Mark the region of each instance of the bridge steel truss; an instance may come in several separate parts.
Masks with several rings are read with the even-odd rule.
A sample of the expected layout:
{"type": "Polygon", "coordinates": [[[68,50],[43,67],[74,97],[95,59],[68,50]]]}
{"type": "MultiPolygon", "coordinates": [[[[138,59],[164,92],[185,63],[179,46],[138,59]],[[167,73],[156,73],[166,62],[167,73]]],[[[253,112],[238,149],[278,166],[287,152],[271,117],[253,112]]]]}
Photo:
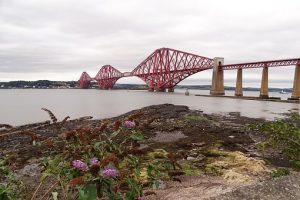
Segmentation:
{"type": "MultiPolygon", "coordinates": [[[[87,79],[82,76],[78,82],[85,82],[85,85],[81,84],[80,85],[81,88],[86,88],[87,81],[96,80],[98,84],[101,89],[111,89],[115,84],[117,80],[123,77],[136,76],[142,79],[148,85],[150,90],[155,90],[162,91],[166,89],[172,90],[179,82],[191,75],[204,70],[211,69],[213,65],[214,60],[209,58],[181,51],[168,48],[162,48],[156,50],[140,64],[131,72],[122,73],[118,70],[110,65],[106,65],[102,67],[94,78],[87,79]]],[[[85,76],[87,75],[85,72],[85,76]]]]}
{"type": "Polygon", "coordinates": [[[159,91],[167,89],[173,90],[174,86],[184,79],[191,75],[204,70],[211,69],[213,66],[213,59],[208,58],[189,53],[168,48],[162,48],[155,51],[131,72],[131,76],[136,76],[140,78],[146,82],[150,90],[154,90],[155,89],[159,91]]]}
{"type": "MultiPolygon", "coordinates": [[[[194,74],[201,71],[213,68],[213,83],[220,83],[220,88],[216,88],[223,94],[223,70],[232,70],[236,69],[240,70],[238,75],[242,76],[241,70],[249,68],[262,68],[286,66],[290,66],[294,65],[298,67],[299,78],[295,79],[295,83],[297,83],[298,92],[296,96],[300,96],[300,58],[294,59],[288,59],[267,61],[232,64],[223,64],[217,63],[218,58],[213,59],[185,52],[169,48],[161,48],[156,50],[144,60],[131,72],[122,73],[118,70],[110,65],[103,65],[96,76],[92,78],[85,72],[82,73],[79,82],[80,88],[89,88],[91,80],[96,80],[100,89],[112,89],[118,79],[124,77],[135,76],[140,78],[145,81],[149,88],[149,90],[165,91],[167,89],[172,92],[175,86],[181,81],[194,74]],[[216,76],[220,71],[222,72],[219,76],[216,76]]],[[[241,76],[239,80],[243,80],[241,76]]],[[[240,83],[239,87],[242,87],[240,83]]]]}
{"type": "Polygon", "coordinates": [[[234,64],[222,65],[220,66],[222,70],[229,70],[238,69],[255,68],[272,67],[288,66],[299,65],[300,63],[300,58],[296,59],[292,59],[276,60],[267,61],[255,62],[244,63],[234,64]]]}
{"type": "Polygon", "coordinates": [[[101,68],[95,77],[94,80],[96,80],[98,84],[101,89],[112,89],[114,85],[119,78],[123,77],[123,74],[118,70],[110,65],[105,65],[101,67],[101,68]]]}
{"type": "Polygon", "coordinates": [[[92,78],[87,74],[89,73],[83,72],[79,80],[79,84],[80,88],[87,89],[90,85],[91,80],[92,82],[92,78]]]}

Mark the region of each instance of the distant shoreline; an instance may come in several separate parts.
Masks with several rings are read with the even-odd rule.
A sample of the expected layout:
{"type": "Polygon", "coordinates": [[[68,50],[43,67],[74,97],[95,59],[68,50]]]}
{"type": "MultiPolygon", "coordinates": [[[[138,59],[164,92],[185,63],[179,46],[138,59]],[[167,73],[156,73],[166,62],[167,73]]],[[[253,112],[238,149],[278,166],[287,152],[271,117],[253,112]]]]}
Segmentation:
{"type": "MultiPolygon", "coordinates": [[[[48,80],[26,81],[20,80],[18,81],[7,81],[9,82],[0,81],[0,89],[25,89],[29,88],[38,89],[75,89],[79,88],[79,86],[78,81],[54,81],[48,80]]],[[[139,89],[140,90],[147,90],[148,86],[145,84],[120,84],[116,83],[113,89],[122,89],[131,90],[131,89],[135,90],[139,89]]],[[[211,86],[212,85],[207,85],[203,84],[205,85],[179,85],[175,86],[175,89],[191,89],[206,90],[210,90],[211,86]]],[[[269,89],[270,92],[279,92],[283,90],[287,92],[292,92],[292,88],[285,88],[287,87],[281,88],[274,87],[269,89]]],[[[254,87],[243,87],[244,92],[245,91],[260,91],[260,88],[254,87]]],[[[94,89],[98,88],[97,82],[93,81],[92,81],[90,86],[94,89]]],[[[225,90],[235,90],[235,87],[231,86],[225,86],[225,90]]]]}
{"type": "MultiPolygon", "coordinates": [[[[77,81],[54,81],[44,80],[40,80],[38,81],[16,81],[4,82],[0,82],[0,89],[80,89],[77,81]]],[[[118,90],[148,90],[148,86],[145,84],[116,84],[113,89],[118,90]]],[[[211,86],[212,85],[178,85],[174,88],[177,89],[185,89],[206,90],[210,90],[211,86]]],[[[288,93],[291,93],[293,89],[291,88],[269,88],[269,92],[279,92],[283,90],[288,93]]],[[[244,86],[243,91],[260,91],[260,88],[252,87],[245,87],[244,86]]],[[[230,91],[234,91],[236,87],[228,86],[224,86],[225,90],[230,91]]],[[[91,89],[99,89],[96,82],[92,82],[91,87],[91,89]]]]}
{"type": "MultiPolygon", "coordinates": [[[[43,88],[45,87],[36,88],[26,87],[28,88],[20,87],[15,87],[1,88],[0,86],[0,90],[19,89],[34,89],[38,90],[43,89],[81,89],[83,88],[73,87],[59,87],[43,88]]],[[[269,92],[281,92],[282,90],[288,93],[292,93],[292,89],[290,88],[269,88],[269,92]]],[[[183,89],[200,90],[204,90],[208,91],[211,89],[205,88],[200,88],[185,86],[181,86],[179,87],[175,87],[175,89],[183,89]]],[[[145,88],[114,88],[110,90],[143,90],[147,91],[149,89],[145,88]]],[[[248,91],[259,92],[260,90],[260,88],[243,88],[243,91],[248,91]]],[[[229,87],[225,87],[225,91],[235,91],[235,88],[229,87]]],[[[91,88],[83,90],[90,90],[92,89],[101,90],[103,89],[95,88],[91,88]]]]}
{"type": "MultiPolygon", "coordinates": [[[[1,88],[0,86],[0,90],[19,89],[34,89],[38,90],[45,89],[81,89],[83,88],[74,87],[64,88],[66,87],[62,87],[42,88],[44,87],[38,88],[32,88],[26,87],[28,88],[21,87],[17,87],[1,88]]],[[[290,88],[282,88],[284,89],[278,88],[269,88],[269,92],[281,92],[282,90],[288,93],[292,93],[292,89],[290,88]]],[[[187,87],[183,86],[185,87],[175,87],[175,89],[183,89],[200,90],[204,90],[208,91],[211,89],[203,88],[187,87]]],[[[143,90],[147,91],[149,89],[143,88],[114,88],[110,90],[143,90]]],[[[258,88],[243,88],[243,91],[248,91],[258,92],[261,90],[258,88]]],[[[235,91],[235,88],[229,87],[225,87],[225,91],[235,91]]],[[[101,90],[103,89],[95,88],[90,88],[88,89],[83,89],[86,90],[90,90],[94,89],[97,90],[101,90]]]]}

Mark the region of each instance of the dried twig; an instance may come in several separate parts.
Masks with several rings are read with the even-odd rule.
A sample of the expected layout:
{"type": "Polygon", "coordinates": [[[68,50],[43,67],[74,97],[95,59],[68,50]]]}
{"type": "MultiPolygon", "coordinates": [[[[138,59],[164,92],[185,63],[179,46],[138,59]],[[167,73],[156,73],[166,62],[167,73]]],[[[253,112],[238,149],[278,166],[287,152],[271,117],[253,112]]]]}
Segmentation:
{"type": "Polygon", "coordinates": [[[68,116],[66,117],[60,122],[59,126],[62,127],[70,117],[68,116]]]}
{"type": "Polygon", "coordinates": [[[49,193],[50,192],[51,192],[54,187],[58,184],[58,181],[56,181],[46,192],[39,200],[41,200],[45,199],[45,198],[49,193]]]}
{"type": "Polygon", "coordinates": [[[54,124],[57,123],[57,119],[53,113],[49,110],[45,108],[42,108],[42,110],[46,111],[49,115],[51,119],[54,124]]]}
{"type": "Polygon", "coordinates": [[[49,115],[52,121],[52,122],[56,127],[57,128],[61,128],[66,122],[70,117],[69,116],[65,117],[62,121],[58,123],[58,121],[56,117],[53,113],[53,111],[52,113],[49,109],[43,108],[41,109],[45,111],[49,114],[49,115]]]}
{"type": "Polygon", "coordinates": [[[41,186],[43,182],[41,181],[39,185],[37,187],[32,196],[31,200],[33,200],[36,195],[36,194],[41,186]]]}

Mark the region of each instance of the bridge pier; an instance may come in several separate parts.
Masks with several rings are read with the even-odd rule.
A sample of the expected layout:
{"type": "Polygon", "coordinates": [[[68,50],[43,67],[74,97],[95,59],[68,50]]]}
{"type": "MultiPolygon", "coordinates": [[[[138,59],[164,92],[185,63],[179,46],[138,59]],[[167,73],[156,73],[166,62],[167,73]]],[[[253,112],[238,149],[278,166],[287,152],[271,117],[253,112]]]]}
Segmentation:
{"type": "Polygon", "coordinates": [[[236,85],[235,92],[235,96],[243,96],[242,80],[242,68],[241,68],[237,70],[237,76],[236,85]]]}
{"type": "Polygon", "coordinates": [[[268,68],[266,65],[264,68],[263,66],[262,76],[261,85],[260,94],[260,98],[269,98],[268,81],[268,68]]]}
{"type": "Polygon", "coordinates": [[[168,92],[174,92],[174,88],[168,88],[168,92]]]}
{"type": "Polygon", "coordinates": [[[224,75],[223,70],[219,66],[224,64],[224,58],[221,58],[217,57],[215,58],[214,59],[213,73],[212,80],[212,84],[210,92],[211,95],[223,95],[225,94],[224,87],[224,75]]]}
{"type": "Polygon", "coordinates": [[[158,88],[157,87],[156,92],[166,92],[166,89],[164,88],[158,88]]]}
{"type": "Polygon", "coordinates": [[[294,80],[293,87],[292,99],[299,99],[300,97],[300,65],[296,65],[295,70],[294,80]]]}
{"type": "Polygon", "coordinates": [[[85,82],[81,82],[79,85],[80,88],[83,89],[88,89],[90,86],[90,82],[86,81],[85,82]]]}
{"type": "Polygon", "coordinates": [[[154,92],[154,88],[150,88],[149,86],[148,91],[150,92],[154,92]]]}

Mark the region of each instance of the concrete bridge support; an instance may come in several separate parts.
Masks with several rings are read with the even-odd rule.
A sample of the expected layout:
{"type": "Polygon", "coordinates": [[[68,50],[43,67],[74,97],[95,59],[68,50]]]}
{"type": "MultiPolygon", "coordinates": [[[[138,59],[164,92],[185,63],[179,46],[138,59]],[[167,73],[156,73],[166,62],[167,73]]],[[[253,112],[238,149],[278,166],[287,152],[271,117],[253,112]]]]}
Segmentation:
{"type": "Polygon", "coordinates": [[[296,65],[295,70],[294,80],[293,87],[292,99],[299,99],[300,97],[300,65],[296,65]]]}
{"type": "Polygon", "coordinates": [[[157,87],[156,92],[166,92],[166,89],[164,88],[158,88],[157,87]]]}
{"type": "Polygon", "coordinates": [[[174,88],[168,88],[168,92],[174,92],[174,88]]]}
{"type": "Polygon", "coordinates": [[[266,66],[263,68],[262,75],[261,87],[260,92],[260,98],[269,98],[269,96],[268,91],[269,93],[268,86],[268,67],[266,66]]]}
{"type": "Polygon", "coordinates": [[[217,58],[219,57],[215,58],[214,59],[213,73],[212,80],[212,84],[210,92],[211,95],[223,95],[225,94],[224,87],[224,75],[223,70],[219,66],[224,64],[224,58],[217,58]]]}
{"type": "Polygon", "coordinates": [[[235,92],[235,96],[243,96],[243,92],[242,81],[242,68],[241,68],[237,70],[237,76],[236,85],[235,92]]]}

